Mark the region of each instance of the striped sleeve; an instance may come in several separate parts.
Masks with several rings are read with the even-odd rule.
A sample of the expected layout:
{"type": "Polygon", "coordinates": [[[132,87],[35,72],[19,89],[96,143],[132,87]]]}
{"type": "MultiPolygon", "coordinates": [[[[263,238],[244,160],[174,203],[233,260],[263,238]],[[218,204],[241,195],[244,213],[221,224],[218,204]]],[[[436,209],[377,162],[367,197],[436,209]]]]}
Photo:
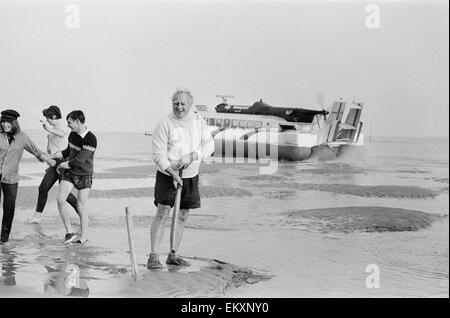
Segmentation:
{"type": "Polygon", "coordinates": [[[75,157],[69,160],[68,163],[71,169],[75,169],[74,168],[83,166],[86,160],[92,157],[93,157],[95,151],[97,146],[97,142],[96,138],[93,134],[89,132],[83,140],[81,147],[75,157]]]}

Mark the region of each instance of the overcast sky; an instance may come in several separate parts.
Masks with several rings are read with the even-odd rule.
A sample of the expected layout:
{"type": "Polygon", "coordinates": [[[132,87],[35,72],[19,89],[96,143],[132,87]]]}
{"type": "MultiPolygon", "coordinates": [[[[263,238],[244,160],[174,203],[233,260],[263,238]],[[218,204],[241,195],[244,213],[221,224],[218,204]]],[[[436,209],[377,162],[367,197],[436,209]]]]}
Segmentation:
{"type": "Polygon", "coordinates": [[[21,112],[20,123],[24,129],[40,129],[41,109],[52,104],[59,105],[65,114],[74,108],[85,111],[88,126],[95,131],[127,131],[140,132],[153,129],[159,119],[170,110],[170,97],[177,86],[187,87],[193,91],[196,103],[213,107],[220,102],[216,94],[234,94],[233,103],[250,104],[261,98],[271,105],[321,109],[321,102],[327,106],[340,97],[350,101],[355,98],[366,103],[363,116],[367,130],[372,123],[374,136],[449,136],[448,53],[448,1],[373,1],[369,2],[331,1],[322,2],[302,1],[138,1],[98,1],[45,1],[0,1],[0,109],[13,108],[21,112]],[[68,3],[78,4],[80,16],[80,28],[68,28],[66,23],[74,10],[66,11],[68,3]],[[373,11],[366,12],[368,3],[379,5],[379,28],[368,28],[366,22],[373,11]]]}

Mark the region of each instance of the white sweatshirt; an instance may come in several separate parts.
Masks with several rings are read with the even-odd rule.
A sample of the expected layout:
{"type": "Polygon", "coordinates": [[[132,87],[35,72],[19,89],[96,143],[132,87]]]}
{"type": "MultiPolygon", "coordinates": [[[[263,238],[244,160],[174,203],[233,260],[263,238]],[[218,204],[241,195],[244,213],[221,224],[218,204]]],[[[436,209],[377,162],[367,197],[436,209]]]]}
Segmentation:
{"type": "Polygon", "coordinates": [[[51,132],[48,133],[47,153],[49,154],[53,154],[55,153],[66,149],[68,144],[68,135],[70,134],[70,130],[67,126],[67,123],[61,119],[57,119],[55,122],[54,128],[64,132],[64,136],[62,137],[55,134],[51,132]]]}
{"type": "Polygon", "coordinates": [[[200,165],[202,159],[211,155],[214,151],[214,141],[212,135],[208,130],[205,122],[201,115],[196,112],[191,111],[185,118],[179,119],[172,113],[164,117],[159,123],[152,134],[152,139],[153,161],[158,165],[158,170],[167,175],[169,175],[165,170],[174,162],[178,161],[185,155],[195,152],[198,154],[198,159],[192,162],[189,167],[183,170],[183,178],[190,178],[195,177],[198,173],[200,165]]]}

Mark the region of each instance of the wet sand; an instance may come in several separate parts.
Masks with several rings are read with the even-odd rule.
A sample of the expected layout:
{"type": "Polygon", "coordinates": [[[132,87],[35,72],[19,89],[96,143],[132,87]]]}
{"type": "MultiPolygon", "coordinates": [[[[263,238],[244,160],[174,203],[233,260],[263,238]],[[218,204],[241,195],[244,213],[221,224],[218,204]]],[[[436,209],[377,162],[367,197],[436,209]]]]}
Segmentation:
{"type": "Polygon", "coordinates": [[[185,259],[190,263],[189,267],[181,268],[174,266],[168,266],[163,270],[147,270],[145,266],[141,265],[139,267],[138,283],[129,281],[127,284],[117,291],[118,297],[120,294],[133,295],[136,297],[224,297],[232,289],[248,284],[253,284],[270,279],[270,275],[247,268],[234,265],[218,260],[199,257],[186,257],[185,259]]]}
{"type": "MultiPolygon", "coordinates": [[[[34,159],[21,167],[21,179],[11,243],[1,254],[2,273],[0,297],[297,297],[324,297],[449,296],[444,284],[448,279],[448,217],[439,216],[448,212],[448,171],[431,160],[427,167],[416,168],[416,161],[406,166],[403,160],[395,167],[383,163],[373,165],[331,162],[280,163],[276,174],[261,175],[257,164],[210,163],[202,165],[200,184],[203,208],[190,212],[180,252],[193,263],[190,269],[175,271],[164,270],[156,273],[145,268],[149,252],[149,227],[155,215],[153,192],[155,166],[150,164],[149,158],[120,154],[121,158],[97,157],[96,172],[90,203],[90,231],[88,243],[82,248],[62,244],[64,230],[55,204],[56,186],[51,192],[41,225],[29,225],[26,221],[33,211],[43,170],[34,159]],[[141,276],[137,283],[131,277],[124,209],[128,205],[134,214],[134,233],[136,254],[141,276]],[[378,264],[383,270],[383,289],[370,291],[364,286],[366,264],[378,264]],[[79,280],[67,279],[74,271],[80,273],[79,280]]],[[[170,216],[166,223],[161,249],[161,261],[164,262],[169,246],[170,216]]],[[[72,212],[73,227],[78,231],[80,223],[72,212]]]]}
{"type": "MultiPolygon", "coordinates": [[[[154,187],[141,187],[139,188],[129,188],[105,190],[99,190],[93,189],[90,193],[90,198],[96,199],[101,198],[110,198],[114,199],[127,198],[146,198],[153,199],[154,187]]],[[[226,196],[234,197],[241,197],[252,196],[252,193],[246,189],[216,186],[204,186],[200,188],[201,198],[228,197],[226,196]]],[[[16,207],[29,209],[35,207],[38,196],[38,186],[26,186],[24,187],[19,187],[16,207]]],[[[56,202],[57,190],[56,186],[49,191],[47,204],[51,204],[56,202]]]]}
{"type": "MultiPolygon", "coordinates": [[[[127,201],[136,206],[137,200],[143,203],[139,206],[153,205],[153,187],[130,188],[130,179],[138,179],[148,182],[149,175],[156,173],[155,165],[134,166],[109,168],[97,173],[94,179],[94,187],[90,195],[93,212],[90,217],[91,239],[82,246],[63,244],[62,239],[64,231],[56,207],[57,186],[53,187],[49,193],[46,209],[41,224],[28,224],[27,220],[35,206],[38,194],[38,185],[44,172],[30,173],[22,177],[23,183],[32,185],[19,186],[17,201],[17,211],[10,242],[1,246],[0,262],[2,266],[2,275],[0,279],[0,297],[225,297],[230,290],[248,284],[253,284],[270,279],[272,276],[264,271],[236,265],[220,260],[203,257],[182,255],[192,264],[185,268],[165,266],[163,270],[149,271],[145,264],[148,255],[149,237],[141,232],[147,232],[154,216],[142,214],[142,210],[134,209],[135,236],[139,238],[136,244],[139,249],[137,253],[140,274],[137,283],[132,278],[125,229],[123,209],[127,201]],[[104,190],[95,189],[95,182],[106,180],[122,180],[125,188],[104,190]],[[110,242],[102,242],[102,236],[107,232],[115,233],[110,242]],[[35,278],[27,280],[27,276],[35,278]]],[[[202,198],[227,197],[240,198],[253,195],[250,191],[241,188],[210,185],[203,185],[201,189],[202,198]]],[[[209,224],[207,229],[212,229],[211,216],[198,214],[192,218],[186,228],[202,230],[205,219],[209,224]]],[[[75,229],[79,229],[79,219],[72,213],[72,223],[75,229]]],[[[170,216],[166,223],[165,241],[168,241],[170,216]]],[[[227,230],[222,226],[217,224],[217,230],[227,230]]],[[[165,262],[165,255],[161,255],[161,262],[165,262]]],[[[190,239],[194,242],[201,239],[190,239]]]]}
{"type": "Polygon", "coordinates": [[[1,246],[0,262],[2,263],[2,276],[0,280],[0,297],[134,297],[171,297],[223,297],[231,290],[246,284],[253,284],[272,278],[268,274],[244,267],[231,264],[218,260],[199,257],[185,257],[191,266],[183,267],[167,265],[161,270],[148,270],[144,264],[138,264],[139,271],[137,282],[131,275],[131,267],[124,264],[116,264],[95,260],[101,257],[107,259],[108,251],[87,245],[83,246],[65,245],[57,240],[47,238],[40,238],[39,246],[34,246],[27,244],[24,252],[23,241],[1,246]],[[35,256],[36,267],[40,267],[38,279],[33,282],[23,282],[24,274],[17,277],[15,272],[32,264],[26,259],[35,256]],[[42,254],[32,255],[31,250],[39,249],[42,254]],[[46,252],[42,251],[45,246],[46,252]]]}
{"type": "Polygon", "coordinates": [[[322,209],[314,209],[286,212],[287,220],[290,224],[296,223],[297,226],[308,224],[308,226],[317,228],[323,232],[341,232],[345,233],[356,232],[387,232],[410,231],[416,231],[430,226],[437,219],[448,217],[429,214],[418,211],[395,208],[364,206],[358,207],[346,207],[322,209]]]}

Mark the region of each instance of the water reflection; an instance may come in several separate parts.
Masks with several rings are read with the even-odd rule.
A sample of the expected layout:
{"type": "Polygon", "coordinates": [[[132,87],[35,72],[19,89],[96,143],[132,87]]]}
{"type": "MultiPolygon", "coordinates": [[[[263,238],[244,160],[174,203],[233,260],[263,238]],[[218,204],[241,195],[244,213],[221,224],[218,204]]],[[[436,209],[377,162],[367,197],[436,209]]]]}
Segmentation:
{"type": "Polygon", "coordinates": [[[44,292],[47,294],[53,294],[63,296],[88,297],[90,292],[88,287],[86,278],[87,276],[87,268],[81,268],[77,265],[72,263],[60,264],[56,265],[56,268],[49,266],[45,266],[49,275],[48,279],[44,285],[44,292]]]}
{"type": "Polygon", "coordinates": [[[2,264],[2,268],[1,272],[2,276],[0,280],[0,285],[11,286],[16,286],[16,279],[15,281],[16,272],[18,268],[17,264],[13,261],[17,258],[16,253],[12,248],[6,245],[0,245],[1,257],[0,259],[2,264]]]}

